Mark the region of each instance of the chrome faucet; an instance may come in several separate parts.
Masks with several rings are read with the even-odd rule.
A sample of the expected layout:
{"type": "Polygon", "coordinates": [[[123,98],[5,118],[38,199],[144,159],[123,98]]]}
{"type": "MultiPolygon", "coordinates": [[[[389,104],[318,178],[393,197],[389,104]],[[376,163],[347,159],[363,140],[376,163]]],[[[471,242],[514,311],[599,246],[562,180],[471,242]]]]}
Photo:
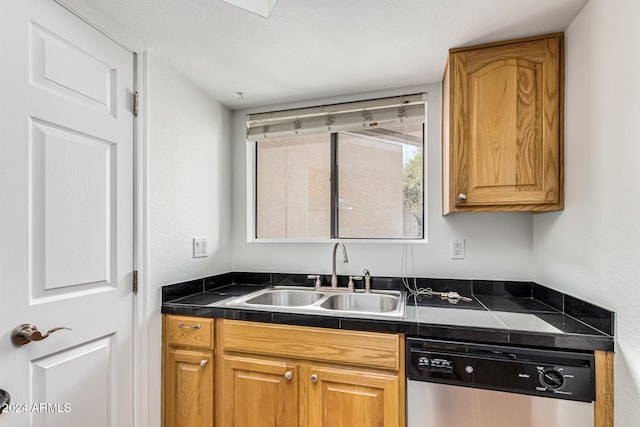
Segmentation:
{"type": "Polygon", "coordinates": [[[332,266],[331,287],[336,289],[338,282],[336,271],[336,255],[338,246],[340,246],[342,250],[343,256],[343,263],[348,263],[347,251],[343,243],[339,241],[334,244],[332,255],[332,266]]]}

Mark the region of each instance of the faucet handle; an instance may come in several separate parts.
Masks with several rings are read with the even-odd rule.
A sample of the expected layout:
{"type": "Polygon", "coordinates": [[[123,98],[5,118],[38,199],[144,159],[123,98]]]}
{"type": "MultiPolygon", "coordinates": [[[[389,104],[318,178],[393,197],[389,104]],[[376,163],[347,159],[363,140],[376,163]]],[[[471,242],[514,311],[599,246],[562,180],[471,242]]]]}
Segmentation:
{"type": "Polygon", "coordinates": [[[371,278],[370,273],[368,269],[364,269],[363,272],[365,279],[365,293],[370,293],[371,291],[370,282],[371,278]]]}
{"type": "Polygon", "coordinates": [[[354,280],[355,281],[362,281],[364,277],[360,276],[349,276],[348,289],[352,292],[356,291],[355,290],[354,280]]]}
{"type": "Polygon", "coordinates": [[[320,288],[321,286],[321,276],[319,275],[309,275],[306,277],[310,280],[315,280],[315,285],[316,289],[320,288]]]}

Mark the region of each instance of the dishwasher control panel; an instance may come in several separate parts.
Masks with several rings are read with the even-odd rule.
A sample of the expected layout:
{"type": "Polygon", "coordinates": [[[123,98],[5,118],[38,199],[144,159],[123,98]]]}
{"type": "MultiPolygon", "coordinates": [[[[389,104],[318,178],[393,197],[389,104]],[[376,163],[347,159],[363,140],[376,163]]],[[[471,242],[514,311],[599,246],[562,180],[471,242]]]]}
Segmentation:
{"type": "Polygon", "coordinates": [[[595,400],[595,384],[594,357],[592,353],[569,352],[477,344],[415,338],[407,338],[407,377],[412,380],[432,382],[565,399],[589,402],[595,400]]]}

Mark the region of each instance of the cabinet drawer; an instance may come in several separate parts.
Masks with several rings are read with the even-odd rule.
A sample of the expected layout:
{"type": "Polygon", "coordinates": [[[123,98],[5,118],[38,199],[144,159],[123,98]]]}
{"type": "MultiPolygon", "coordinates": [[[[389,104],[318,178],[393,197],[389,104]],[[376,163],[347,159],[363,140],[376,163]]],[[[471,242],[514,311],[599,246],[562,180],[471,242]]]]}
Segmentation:
{"type": "Polygon", "coordinates": [[[169,345],[204,348],[213,349],[214,326],[214,319],[184,316],[168,315],[165,319],[165,326],[166,340],[169,345]]]}
{"type": "Polygon", "coordinates": [[[400,335],[394,334],[339,330],[274,324],[265,324],[241,321],[223,320],[224,350],[244,353],[283,357],[353,365],[397,371],[401,369],[401,359],[400,348],[402,341],[400,335]]]}

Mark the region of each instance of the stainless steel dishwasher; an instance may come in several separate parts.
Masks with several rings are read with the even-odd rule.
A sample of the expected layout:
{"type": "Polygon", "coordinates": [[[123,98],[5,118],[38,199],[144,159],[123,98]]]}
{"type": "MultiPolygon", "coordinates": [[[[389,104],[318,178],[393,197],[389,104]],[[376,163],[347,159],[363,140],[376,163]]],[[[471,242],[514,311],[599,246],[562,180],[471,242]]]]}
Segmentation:
{"type": "Polygon", "coordinates": [[[406,356],[407,382],[407,427],[414,427],[585,427],[594,425],[595,376],[593,353],[587,353],[544,350],[414,338],[407,338],[406,356]]]}

